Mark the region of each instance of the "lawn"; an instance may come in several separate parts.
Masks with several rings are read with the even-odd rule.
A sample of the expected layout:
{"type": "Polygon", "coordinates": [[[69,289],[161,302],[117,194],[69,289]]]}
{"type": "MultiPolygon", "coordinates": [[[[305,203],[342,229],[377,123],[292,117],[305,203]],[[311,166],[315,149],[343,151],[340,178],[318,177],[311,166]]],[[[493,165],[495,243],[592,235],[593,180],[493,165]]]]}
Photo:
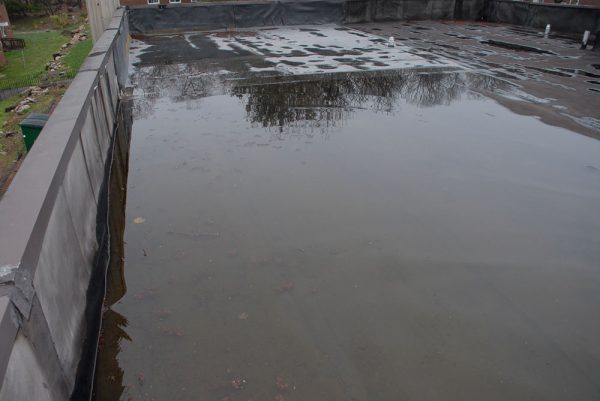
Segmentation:
{"type": "MultiPolygon", "coordinates": [[[[24,116],[5,112],[5,109],[18,103],[21,97],[17,95],[6,100],[0,101],[0,139],[0,182],[9,173],[15,160],[24,150],[24,146],[20,129],[19,123],[24,116]],[[6,133],[10,133],[10,136],[5,136],[6,133]]],[[[59,101],[65,90],[65,87],[52,87],[48,93],[39,97],[35,103],[31,104],[31,109],[26,112],[48,113],[53,106],[59,101]]]]}
{"type": "Polygon", "coordinates": [[[88,32],[88,36],[86,40],[79,42],[73,46],[68,54],[64,57],[62,62],[72,70],[70,71],[78,71],[80,67],[93,47],[93,42],[88,32]]]}
{"type": "MultiPolygon", "coordinates": [[[[4,122],[7,121],[10,114],[5,111],[6,108],[11,106],[17,102],[19,98],[20,97],[16,96],[4,100],[0,100],[0,130],[4,126],[4,122]]],[[[0,145],[1,147],[1,142],[0,145]]]]}
{"type": "MultiPolygon", "coordinates": [[[[70,37],[62,35],[60,31],[41,31],[37,32],[18,33],[14,36],[27,40],[24,51],[18,50],[5,53],[8,61],[7,65],[0,67],[0,87],[11,82],[19,82],[26,86],[37,83],[41,77],[46,74],[45,66],[60,49],[62,45],[69,42],[70,37]]],[[[23,144],[18,124],[25,115],[17,115],[11,112],[7,113],[5,109],[18,103],[22,97],[18,95],[0,102],[0,143],[0,180],[12,171],[14,161],[23,151],[23,144]],[[11,136],[6,136],[7,132],[11,136]]],[[[52,105],[58,101],[64,92],[64,88],[52,87],[47,95],[39,97],[28,112],[39,112],[48,113],[52,105]]],[[[69,66],[76,66],[89,50],[89,45],[84,42],[79,43],[73,48],[78,53],[69,61],[69,66]]]]}
{"type": "Polygon", "coordinates": [[[79,11],[75,11],[72,13],[60,13],[60,12],[53,16],[42,16],[12,17],[11,20],[13,31],[31,31],[54,30],[61,31],[65,29],[73,29],[79,25],[85,23],[86,15],[79,11]]]}
{"type": "MultiPolygon", "coordinates": [[[[19,131],[19,127],[18,124],[23,117],[17,115],[12,112],[5,112],[6,108],[16,105],[20,101],[22,97],[17,95],[1,101],[0,102],[0,131],[9,132],[19,131]]],[[[64,92],[64,88],[56,87],[58,88],[53,88],[46,94],[37,99],[36,103],[30,104],[31,108],[27,113],[33,112],[42,113],[48,113],[53,104],[58,101],[64,92]]],[[[1,148],[1,139],[0,141],[0,150],[1,148]]]]}
{"type": "MultiPolygon", "coordinates": [[[[27,44],[24,50],[9,51],[5,53],[8,63],[0,68],[0,88],[19,86],[26,87],[39,84],[40,79],[47,75],[46,67],[47,63],[52,60],[54,54],[59,52],[62,46],[70,41],[70,35],[65,35],[61,33],[66,25],[67,31],[75,29],[83,22],[80,15],[74,17],[63,15],[59,15],[54,18],[23,20],[30,22],[33,28],[51,24],[63,27],[63,29],[43,30],[32,32],[15,32],[15,37],[25,39],[27,44]]],[[[37,96],[34,103],[30,104],[30,109],[23,113],[5,112],[5,108],[17,105],[24,95],[17,95],[0,102],[0,184],[7,177],[15,171],[15,162],[23,153],[24,149],[19,124],[26,114],[33,112],[49,113],[55,104],[60,100],[66,89],[64,83],[48,85],[48,93],[37,96]]],[[[92,48],[92,41],[88,34],[88,39],[77,43],[68,49],[67,55],[62,59],[61,64],[76,73],[92,48]]],[[[19,28],[26,28],[25,23],[19,28]]]]}
{"type": "Polygon", "coordinates": [[[57,31],[39,31],[41,32],[19,33],[15,36],[26,40],[26,46],[24,50],[14,50],[5,53],[8,63],[4,66],[0,67],[0,80],[6,81],[19,81],[38,76],[45,72],[45,64],[52,59],[52,55],[60,49],[62,45],[68,42],[70,38],[57,31]]]}

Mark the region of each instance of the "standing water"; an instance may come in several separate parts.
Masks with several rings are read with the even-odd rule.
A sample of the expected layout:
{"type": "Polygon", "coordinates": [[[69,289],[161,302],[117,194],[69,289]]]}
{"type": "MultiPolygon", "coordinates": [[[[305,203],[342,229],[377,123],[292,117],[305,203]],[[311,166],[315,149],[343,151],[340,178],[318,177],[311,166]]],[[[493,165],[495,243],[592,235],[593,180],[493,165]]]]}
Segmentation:
{"type": "Polygon", "coordinates": [[[96,401],[138,400],[224,401],[575,400],[597,400],[600,396],[600,267],[600,142],[510,111],[482,94],[508,90],[501,81],[468,73],[417,69],[306,75],[226,74],[221,64],[191,63],[139,66],[132,71],[135,88],[124,241],[124,264],[114,271],[112,294],[122,290],[122,298],[112,299],[105,314],[95,388],[96,401]]]}

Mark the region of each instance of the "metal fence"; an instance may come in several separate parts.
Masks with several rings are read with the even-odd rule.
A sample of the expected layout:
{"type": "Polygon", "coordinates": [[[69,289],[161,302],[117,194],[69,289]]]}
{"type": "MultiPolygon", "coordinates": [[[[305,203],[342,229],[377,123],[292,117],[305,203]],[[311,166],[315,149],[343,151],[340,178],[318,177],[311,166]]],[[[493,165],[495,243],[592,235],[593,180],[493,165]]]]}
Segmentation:
{"type": "Polygon", "coordinates": [[[0,40],[2,44],[3,49],[6,51],[23,49],[26,47],[26,43],[24,39],[12,38],[1,38],[0,40]]]}
{"type": "Polygon", "coordinates": [[[13,79],[8,79],[4,78],[0,80],[0,91],[35,86],[45,85],[73,79],[77,72],[69,68],[55,73],[41,72],[17,78],[13,79]]]}

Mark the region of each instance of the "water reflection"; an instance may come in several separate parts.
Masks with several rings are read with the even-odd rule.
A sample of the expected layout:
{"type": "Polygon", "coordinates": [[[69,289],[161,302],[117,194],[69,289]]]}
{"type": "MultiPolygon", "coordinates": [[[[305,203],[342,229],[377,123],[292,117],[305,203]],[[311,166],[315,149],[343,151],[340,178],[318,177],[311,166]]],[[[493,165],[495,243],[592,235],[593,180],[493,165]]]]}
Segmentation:
{"type": "Polygon", "coordinates": [[[150,67],[138,68],[132,78],[132,83],[135,88],[134,118],[146,118],[154,112],[157,99],[168,98],[176,102],[184,102],[190,107],[199,107],[198,100],[210,96],[224,93],[224,87],[228,82],[225,76],[216,69],[201,63],[194,64],[158,65],[150,67]]]}
{"type": "Polygon", "coordinates": [[[279,131],[290,130],[326,131],[350,119],[355,110],[367,108],[377,113],[392,113],[405,103],[423,107],[446,105],[477,92],[485,91],[490,92],[510,89],[510,83],[488,75],[464,72],[416,69],[350,73],[335,73],[322,75],[259,77],[247,78],[237,75],[221,73],[217,70],[194,64],[190,65],[165,65],[139,69],[133,78],[137,87],[135,107],[136,118],[147,118],[153,111],[159,98],[168,97],[172,102],[185,103],[188,109],[200,108],[202,99],[209,96],[227,94],[238,97],[244,103],[249,123],[275,129],[279,131]]]}
{"type": "Polygon", "coordinates": [[[248,122],[271,128],[276,128],[281,132],[290,128],[303,127],[312,130],[318,129],[325,130],[349,119],[355,110],[367,108],[377,113],[392,113],[400,108],[404,102],[421,107],[428,107],[450,103],[457,100],[474,89],[494,90],[508,84],[489,76],[452,72],[425,72],[417,70],[399,70],[389,72],[338,74],[329,76],[297,78],[286,82],[281,80],[276,83],[253,83],[243,82],[232,87],[230,93],[244,100],[248,122]]]}
{"type": "Polygon", "coordinates": [[[102,327],[99,341],[93,389],[93,396],[95,400],[118,400],[125,389],[123,382],[123,371],[119,365],[118,356],[121,351],[121,344],[123,340],[132,341],[125,329],[128,323],[125,317],[111,309],[125,294],[127,290],[124,272],[125,241],[124,237],[125,225],[125,209],[127,194],[127,183],[129,167],[129,148],[131,132],[131,102],[122,101],[120,119],[127,123],[120,123],[115,134],[115,143],[109,185],[110,200],[108,210],[108,216],[110,235],[110,259],[106,275],[106,291],[104,299],[105,310],[102,316],[102,327]]]}
{"type": "Polygon", "coordinates": [[[123,382],[124,373],[117,358],[121,352],[121,342],[124,340],[132,341],[125,329],[128,323],[127,319],[122,315],[109,308],[103,315],[103,330],[101,340],[99,346],[99,359],[95,378],[94,391],[94,399],[99,401],[102,400],[119,400],[125,389],[123,382]]]}

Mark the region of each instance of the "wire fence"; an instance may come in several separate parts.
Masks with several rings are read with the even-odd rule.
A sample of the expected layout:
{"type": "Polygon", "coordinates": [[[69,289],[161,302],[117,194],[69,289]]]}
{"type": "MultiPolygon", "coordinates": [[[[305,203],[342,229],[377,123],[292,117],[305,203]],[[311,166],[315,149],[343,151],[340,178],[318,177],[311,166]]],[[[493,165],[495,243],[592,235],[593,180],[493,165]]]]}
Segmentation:
{"type": "Polygon", "coordinates": [[[24,39],[14,38],[0,38],[0,42],[2,43],[2,46],[5,51],[13,50],[17,50],[24,49],[26,46],[26,42],[24,39]]]}
{"type": "Polygon", "coordinates": [[[73,79],[77,72],[70,68],[52,73],[40,72],[13,79],[0,78],[0,90],[6,90],[45,85],[56,83],[62,81],[73,79]]]}

